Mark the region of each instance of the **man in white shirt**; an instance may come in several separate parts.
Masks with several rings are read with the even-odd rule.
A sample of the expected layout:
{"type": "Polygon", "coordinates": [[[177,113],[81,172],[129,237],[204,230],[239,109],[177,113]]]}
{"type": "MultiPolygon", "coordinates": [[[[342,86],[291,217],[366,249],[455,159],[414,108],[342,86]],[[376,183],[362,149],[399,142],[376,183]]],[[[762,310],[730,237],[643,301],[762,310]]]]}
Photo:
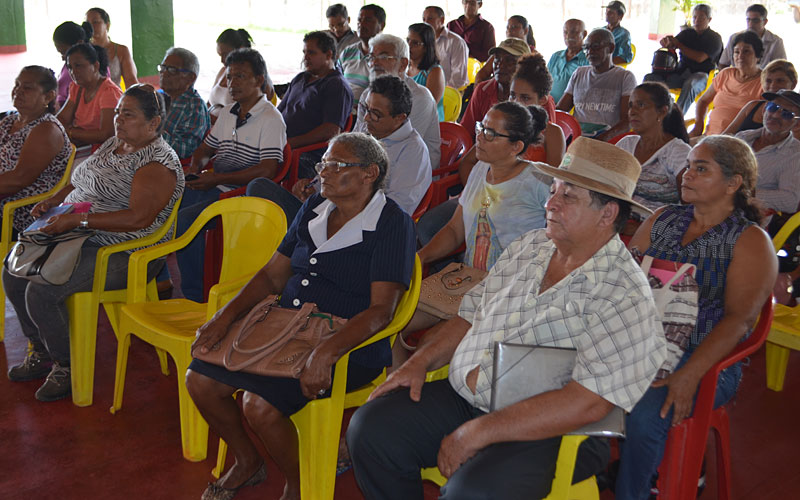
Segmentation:
{"type": "Polygon", "coordinates": [[[571,77],[564,94],[557,104],[557,109],[568,112],[574,107],[574,114],[581,126],[584,135],[600,140],[607,141],[629,130],[628,108],[630,96],[636,85],[636,78],[631,72],[613,64],[612,55],[615,46],[613,34],[605,28],[599,28],[592,31],[586,39],[584,50],[590,65],[577,68],[571,77]]]}
{"type": "Polygon", "coordinates": [[[446,85],[458,89],[468,84],[467,64],[468,56],[468,48],[464,39],[445,28],[445,12],[438,6],[429,6],[423,10],[423,21],[433,28],[436,38],[436,50],[445,75],[446,85]]]}
{"type": "MultiPolygon", "coordinates": [[[[633,156],[613,146],[580,137],[572,145],[559,169],[536,163],[538,169],[555,178],[547,205],[547,228],[534,230],[511,242],[483,281],[466,293],[457,316],[434,327],[423,337],[414,355],[399,368],[370,396],[370,401],[355,412],[346,435],[357,481],[367,500],[421,498],[422,484],[418,469],[436,466],[448,480],[442,498],[543,498],[549,492],[562,435],[605,417],[615,405],[630,411],[646,391],[665,358],[666,342],[647,279],[618,236],[634,204],[631,199],[641,168],[633,156]],[[489,413],[494,372],[494,341],[578,349],[571,380],[560,389],[538,394],[489,413]],[[426,373],[449,363],[449,379],[425,383],[426,373]]],[[[579,481],[604,468],[608,452],[603,441],[590,438],[580,448],[574,478],[579,481]]]]}
{"type": "Polygon", "coordinates": [[[386,196],[393,200],[409,215],[413,214],[426,192],[432,181],[432,171],[428,151],[421,137],[412,127],[408,118],[412,109],[412,97],[408,86],[399,78],[392,76],[382,76],[371,82],[365,104],[366,108],[365,121],[370,134],[381,142],[389,157],[390,163],[385,190],[386,196]]]}
{"type": "MultiPolygon", "coordinates": [[[[764,50],[758,64],[761,69],[765,68],[767,64],[773,60],[780,59],[786,59],[786,53],[783,41],[780,37],[771,32],[765,28],[768,21],[767,16],[767,9],[762,5],[758,4],[754,4],[747,7],[746,14],[747,30],[755,32],[761,39],[764,50]]],[[[731,66],[733,63],[733,39],[740,33],[734,33],[731,36],[722,54],[717,66],[721,69],[731,66]]]]}
{"type": "MultiPolygon", "coordinates": [[[[411,91],[413,105],[409,119],[413,128],[419,133],[428,149],[431,166],[438,169],[440,160],[441,140],[436,104],[430,91],[425,87],[418,84],[406,75],[406,71],[409,61],[409,48],[407,42],[403,39],[390,34],[381,33],[369,40],[370,51],[368,59],[370,82],[379,76],[388,75],[395,76],[402,79],[411,91]]],[[[354,131],[367,133],[368,129],[365,121],[366,108],[363,104],[368,96],[368,88],[362,95],[358,110],[354,131]]]]}

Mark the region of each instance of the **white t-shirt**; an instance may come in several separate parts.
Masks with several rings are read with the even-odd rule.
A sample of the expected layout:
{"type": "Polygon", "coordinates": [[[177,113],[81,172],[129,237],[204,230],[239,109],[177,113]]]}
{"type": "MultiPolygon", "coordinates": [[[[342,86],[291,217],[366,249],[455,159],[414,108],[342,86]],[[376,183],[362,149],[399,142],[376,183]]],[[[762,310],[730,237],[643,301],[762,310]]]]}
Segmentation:
{"type": "Polygon", "coordinates": [[[575,111],[575,118],[580,122],[585,134],[591,136],[611,127],[620,120],[620,101],[622,97],[631,95],[637,84],[636,79],[632,72],[616,66],[603,73],[597,73],[592,66],[584,66],[576,69],[569,81],[564,94],[572,94],[575,111]]]}
{"type": "Polygon", "coordinates": [[[470,266],[485,270],[490,269],[506,247],[515,239],[531,230],[545,227],[545,210],[544,205],[549,196],[551,178],[539,173],[531,162],[515,177],[497,184],[490,184],[485,180],[490,167],[488,163],[479,161],[471,171],[466,185],[459,199],[461,207],[466,241],[466,251],[464,263],[470,266]]]}
{"type": "MultiPolygon", "coordinates": [[[[632,199],[652,210],[654,210],[664,205],[680,203],[680,198],[677,187],[677,176],[686,165],[687,156],[692,147],[678,138],[673,138],[652,155],[642,166],[642,170],[632,199]]],[[[628,152],[633,154],[640,139],[639,135],[630,135],[624,137],[617,142],[616,146],[628,152]]]]}

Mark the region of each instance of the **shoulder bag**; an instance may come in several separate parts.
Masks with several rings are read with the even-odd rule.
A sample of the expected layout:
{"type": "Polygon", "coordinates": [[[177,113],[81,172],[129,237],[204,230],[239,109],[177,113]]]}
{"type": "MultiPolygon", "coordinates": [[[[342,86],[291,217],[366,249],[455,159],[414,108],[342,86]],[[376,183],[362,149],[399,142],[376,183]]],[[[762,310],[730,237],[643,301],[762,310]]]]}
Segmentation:
{"type": "Polygon", "coordinates": [[[82,245],[95,232],[77,229],[57,235],[46,235],[38,232],[31,234],[23,233],[5,258],[4,263],[6,270],[13,276],[27,279],[34,283],[49,285],[64,285],[71,277],[79,261],[82,245]]]}

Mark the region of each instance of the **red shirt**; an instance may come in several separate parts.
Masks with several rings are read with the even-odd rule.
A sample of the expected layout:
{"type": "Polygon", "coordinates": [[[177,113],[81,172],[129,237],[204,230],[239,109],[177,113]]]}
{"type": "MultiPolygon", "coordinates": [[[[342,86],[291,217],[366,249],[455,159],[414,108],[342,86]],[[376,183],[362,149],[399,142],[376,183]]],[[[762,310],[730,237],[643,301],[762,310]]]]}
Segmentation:
{"type": "Polygon", "coordinates": [[[482,120],[485,115],[492,106],[498,102],[498,82],[494,78],[477,84],[469,101],[467,109],[462,118],[460,124],[468,130],[474,141],[475,137],[475,123],[482,120]]]}
{"type": "Polygon", "coordinates": [[[466,41],[469,51],[469,56],[483,62],[487,60],[489,56],[488,51],[496,45],[493,25],[482,18],[479,13],[476,21],[471,25],[467,27],[465,23],[467,18],[463,15],[447,24],[447,28],[454,33],[460,36],[466,41]]]}

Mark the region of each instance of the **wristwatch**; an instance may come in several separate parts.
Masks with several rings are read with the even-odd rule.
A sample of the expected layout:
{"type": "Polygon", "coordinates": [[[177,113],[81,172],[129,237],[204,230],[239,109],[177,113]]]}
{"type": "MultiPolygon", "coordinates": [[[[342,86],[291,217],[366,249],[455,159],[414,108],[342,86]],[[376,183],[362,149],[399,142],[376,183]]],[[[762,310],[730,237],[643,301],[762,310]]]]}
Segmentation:
{"type": "Polygon", "coordinates": [[[88,212],[85,212],[81,214],[81,219],[79,223],[79,227],[83,229],[88,229],[89,227],[88,216],[88,212]]]}

